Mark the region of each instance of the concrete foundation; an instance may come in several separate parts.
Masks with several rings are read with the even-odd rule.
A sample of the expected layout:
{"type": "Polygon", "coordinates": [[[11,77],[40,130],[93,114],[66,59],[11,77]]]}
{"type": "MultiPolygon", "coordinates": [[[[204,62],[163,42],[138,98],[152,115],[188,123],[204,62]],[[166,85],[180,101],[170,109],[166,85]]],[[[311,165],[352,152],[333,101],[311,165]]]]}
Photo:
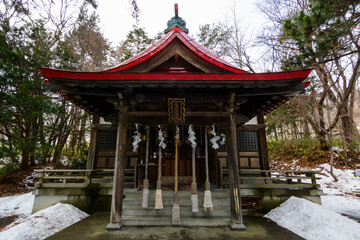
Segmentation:
{"type": "MultiPolygon", "coordinates": [[[[33,192],[35,199],[32,212],[34,213],[40,210],[53,205],[59,202],[71,204],[80,209],[90,214],[99,211],[110,211],[111,207],[111,188],[36,188],[33,192]]],[[[319,189],[241,189],[241,196],[246,197],[262,197],[262,208],[255,211],[251,211],[245,214],[248,215],[252,215],[252,213],[266,213],[275,208],[292,196],[304,198],[316,203],[321,204],[320,196],[322,195],[322,191],[319,189]]],[[[136,215],[141,213],[142,209],[137,209],[138,195],[140,192],[134,189],[125,189],[124,209],[124,215],[128,212],[136,215]],[[129,206],[125,206],[127,203],[129,206]]],[[[214,202],[214,213],[221,211],[229,212],[229,195],[225,194],[216,204],[214,202]]],[[[184,199],[181,204],[181,209],[185,209],[189,208],[189,216],[201,214],[195,214],[191,212],[191,202],[190,191],[179,191],[180,197],[184,199]]],[[[153,207],[155,199],[155,191],[150,190],[149,201],[149,208],[152,211],[156,211],[156,215],[164,215],[165,211],[159,211],[151,208],[153,207]]],[[[170,191],[163,191],[164,205],[173,203],[172,199],[173,193],[170,191]],[[169,198],[166,196],[172,196],[169,198]]],[[[228,191],[226,190],[217,190],[213,189],[212,194],[216,194],[216,191],[228,191]]],[[[203,200],[199,198],[199,206],[201,205],[203,200]]]]}

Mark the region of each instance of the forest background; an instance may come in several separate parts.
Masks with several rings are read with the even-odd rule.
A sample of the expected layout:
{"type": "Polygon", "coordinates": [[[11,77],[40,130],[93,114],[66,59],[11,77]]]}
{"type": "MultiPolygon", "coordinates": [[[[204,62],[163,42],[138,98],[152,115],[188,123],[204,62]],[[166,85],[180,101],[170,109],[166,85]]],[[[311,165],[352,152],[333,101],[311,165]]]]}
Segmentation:
{"type": "MultiPolygon", "coordinates": [[[[267,132],[271,159],[276,161],[291,160],[295,158],[304,159],[306,163],[321,161],[329,161],[352,167],[359,162],[359,151],[360,139],[359,130],[360,88],[358,79],[360,72],[360,47],[359,43],[360,31],[360,1],[340,0],[257,0],[257,7],[267,20],[266,25],[255,35],[242,27],[235,11],[228,14],[222,21],[201,25],[193,37],[206,48],[237,66],[250,72],[256,72],[258,68],[267,71],[278,71],[313,67],[309,86],[304,94],[296,97],[266,116],[267,132]],[[344,150],[334,153],[333,149],[344,150]]],[[[61,7],[54,10],[53,0],[0,0],[0,176],[16,171],[50,164],[56,167],[85,168],[86,159],[92,116],[70,103],[60,96],[50,91],[39,71],[39,66],[82,71],[99,71],[116,65],[142,51],[161,37],[163,32],[150,37],[144,28],[135,24],[133,30],[128,33],[126,39],[114,45],[104,37],[97,12],[97,4],[105,4],[92,0],[57,0],[61,7]]],[[[141,13],[136,0],[123,1],[125,7],[129,7],[135,22],[141,13]]]]}

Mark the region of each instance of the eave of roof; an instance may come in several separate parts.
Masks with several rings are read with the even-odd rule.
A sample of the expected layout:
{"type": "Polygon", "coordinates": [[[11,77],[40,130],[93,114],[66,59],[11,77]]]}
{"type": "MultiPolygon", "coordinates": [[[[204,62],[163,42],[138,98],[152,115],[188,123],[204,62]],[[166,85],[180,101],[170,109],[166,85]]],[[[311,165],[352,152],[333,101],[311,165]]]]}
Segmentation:
{"type": "Polygon", "coordinates": [[[132,81],[130,80],[139,81],[139,80],[146,81],[271,81],[291,79],[301,79],[301,82],[308,77],[312,69],[307,69],[288,71],[268,73],[136,73],[102,72],[78,72],[45,68],[40,68],[42,74],[51,81],[53,79],[93,80],[120,81],[132,81]]]}

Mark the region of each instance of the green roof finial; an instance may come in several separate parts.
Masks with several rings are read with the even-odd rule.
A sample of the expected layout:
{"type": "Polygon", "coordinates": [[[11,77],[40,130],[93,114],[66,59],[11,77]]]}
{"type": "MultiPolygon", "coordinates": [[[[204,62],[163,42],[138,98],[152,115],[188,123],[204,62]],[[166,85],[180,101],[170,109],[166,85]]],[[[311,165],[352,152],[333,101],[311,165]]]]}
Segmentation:
{"type": "Polygon", "coordinates": [[[181,28],[185,33],[188,33],[189,31],[186,27],[186,22],[182,18],[178,16],[178,5],[177,2],[174,6],[175,10],[175,16],[170,19],[167,24],[167,29],[163,32],[168,33],[172,28],[177,27],[181,28]]]}

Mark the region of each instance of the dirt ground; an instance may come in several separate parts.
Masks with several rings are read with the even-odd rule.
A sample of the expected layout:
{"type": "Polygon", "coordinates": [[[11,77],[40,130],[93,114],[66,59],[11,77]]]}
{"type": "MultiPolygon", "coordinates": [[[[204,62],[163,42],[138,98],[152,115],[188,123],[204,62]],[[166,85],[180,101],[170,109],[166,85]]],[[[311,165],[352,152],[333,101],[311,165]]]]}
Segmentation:
{"type": "Polygon", "coordinates": [[[2,177],[0,177],[0,197],[1,197],[14,196],[12,195],[27,193],[32,191],[34,186],[34,181],[37,181],[36,180],[32,175],[34,168],[27,170],[14,172],[2,177]]]}

